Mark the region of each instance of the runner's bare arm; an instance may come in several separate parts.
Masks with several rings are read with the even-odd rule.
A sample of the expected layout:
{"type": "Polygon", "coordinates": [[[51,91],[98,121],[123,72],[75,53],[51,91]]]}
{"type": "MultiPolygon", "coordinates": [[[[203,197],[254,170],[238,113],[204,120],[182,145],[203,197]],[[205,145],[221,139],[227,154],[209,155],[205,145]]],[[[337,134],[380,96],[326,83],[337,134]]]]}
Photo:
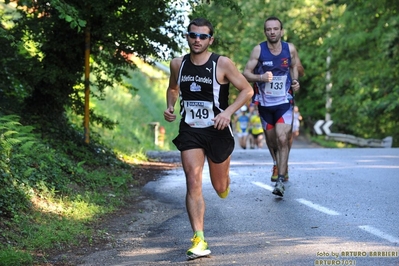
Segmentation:
{"type": "Polygon", "coordinates": [[[250,57],[244,69],[243,74],[248,81],[251,82],[271,82],[273,77],[272,72],[269,72],[269,71],[262,75],[256,74],[254,74],[254,70],[258,62],[259,57],[260,55],[261,49],[260,45],[258,45],[253,48],[250,57]]]}
{"type": "Polygon", "coordinates": [[[239,90],[239,94],[233,103],[221,113],[214,118],[215,127],[219,129],[223,128],[229,124],[230,120],[234,113],[250,100],[253,94],[253,90],[251,86],[246,79],[238,70],[232,61],[228,57],[220,56],[218,63],[217,74],[217,78],[220,83],[225,83],[229,82],[239,90]]]}
{"type": "Polygon", "coordinates": [[[305,71],[300,59],[298,55],[296,62],[297,67],[298,71],[298,75],[299,77],[303,77],[305,75],[305,71]]]}
{"type": "Polygon", "coordinates": [[[298,56],[297,51],[295,47],[292,43],[289,43],[289,48],[291,55],[291,56],[290,75],[292,80],[291,86],[294,91],[295,91],[299,90],[300,86],[298,79],[299,78],[298,63],[298,56]]]}
{"type": "Polygon", "coordinates": [[[166,102],[167,108],[164,112],[164,117],[166,121],[171,122],[175,120],[176,119],[176,115],[174,113],[174,107],[178,98],[179,94],[179,87],[177,81],[178,77],[178,73],[182,60],[182,58],[174,58],[170,63],[170,72],[169,83],[166,94],[166,102]]]}

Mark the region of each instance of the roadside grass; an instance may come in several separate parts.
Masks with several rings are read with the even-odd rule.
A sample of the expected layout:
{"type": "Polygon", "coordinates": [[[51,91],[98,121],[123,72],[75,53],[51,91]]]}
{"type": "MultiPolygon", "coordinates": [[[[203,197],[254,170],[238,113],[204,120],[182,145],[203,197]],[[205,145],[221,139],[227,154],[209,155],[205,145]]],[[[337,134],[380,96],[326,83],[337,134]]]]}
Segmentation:
{"type": "MultiPolygon", "coordinates": [[[[94,229],[94,225],[100,218],[113,213],[121,207],[132,192],[130,187],[136,186],[138,177],[134,176],[135,165],[148,159],[145,154],[145,150],[170,149],[171,138],[177,133],[178,123],[166,123],[163,119],[163,112],[166,106],[165,95],[167,83],[164,74],[149,68],[145,73],[133,73],[133,79],[126,81],[140,90],[134,92],[122,87],[110,89],[105,101],[92,100],[92,108],[118,122],[114,130],[106,130],[97,125],[91,126],[93,136],[99,134],[102,145],[96,143],[98,138],[93,137],[91,151],[71,141],[52,140],[52,148],[43,140],[31,133],[31,127],[20,126],[15,117],[4,122],[0,121],[1,129],[23,144],[28,135],[30,146],[21,151],[20,144],[1,143],[0,148],[7,147],[8,151],[0,164],[0,175],[7,177],[5,185],[12,184],[12,189],[0,188],[15,195],[22,195],[26,201],[20,209],[12,209],[21,204],[16,200],[10,208],[14,211],[9,215],[0,212],[0,266],[37,265],[47,265],[49,253],[54,251],[91,244],[95,240],[106,238],[106,232],[94,229]],[[164,147],[154,145],[154,134],[149,126],[149,122],[158,122],[167,129],[164,147]],[[40,146],[42,150],[33,149],[40,146]]],[[[74,125],[74,130],[83,132],[81,126],[82,117],[70,117],[74,125]]],[[[0,198],[0,209],[10,202],[6,195],[0,198]]]]}
{"type": "Polygon", "coordinates": [[[0,250],[0,265],[3,266],[9,266],[13,265],[17,266],[28,265],[32,265],[34,261],[31,255],[25,252],[17,250],[16,249],[9,246],[5,248],[0,250]]]}
{"type": "MultiPolygon", "coordinates": [[[[166,108],[166,91],[168,84],[168,76],[161,71],[140,61],[138,58],[131,59],[138,65],[139,69],[130,73],[132,78],[123,82],[137,89],[136,91],[127,89],[126,87],[118,86],[106,89],[106,93],[107,97],[103,100],[91,99],[91,108],[95,108],[97,113],[106,116],[118,124],[112,130],[95,125],[93,125],[91,130],[100,135],[102,140],[107,147],[111,147],[113,151],[122,156],[136,157],[138,154],[143,153],[143,146],[148,150],[172,150],[176,148],[171,142],[178,130],[178,121],[171,123],[164,121],[163,113],[166,108]],[[150,123],[156,122],[166,130],[164,145],[155,145],[155,133],[150,123]]],[[[82,121],[83,117],[79,117],[75,122],[82,121]]],[[[178,104],[175,105],[176,112],[178,112],[178,104]]]]}
{"type": "Polygon", "coordinates": [[[62,250],[69,247],[84,244],[89,244],[95,238],[101,238],[104,232],[93,230],[91,225],[100,217],[113,212],[121,206],[128,195],[128,186],[136,184],[130,170],[105,167],[86,173],[88,186],[80,187],[73,183],[74,190],[62,196],[52,192],[36,194],[30,198],[31,208],[27,211],[8,219],[3,219],[0,223],[0,236],[5,242],[0,243],[0,265],[39,265],[46,262],[48,251],[53,250],[62,250]]]}

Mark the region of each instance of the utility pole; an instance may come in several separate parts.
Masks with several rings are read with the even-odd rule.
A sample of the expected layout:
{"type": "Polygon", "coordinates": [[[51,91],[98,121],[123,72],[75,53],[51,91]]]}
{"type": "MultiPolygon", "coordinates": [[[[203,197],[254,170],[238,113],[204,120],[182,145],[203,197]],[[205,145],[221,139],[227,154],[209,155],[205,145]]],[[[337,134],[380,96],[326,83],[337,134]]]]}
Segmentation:
{"type": "Polygon", "coordinates": [[[326,78],[326,103],[325,107],[326,107],[325,121],[329,121],[331,120],[331,116],[329,112],[331,108],[332,103],[332,99],[330,95],[331,90],[332,86],[331,79],[330,67],[331,61],[331,48],[328,48],[327,53],[326,63],[327,67],[326,78]]]}
{"type": "Polygon", "coordinates": [[[90,140],[89,119],[89,114],[90,110],[89,106],[90,100],[89,101],[90,91],[90,27],[88,24],[85,29],[85,78],[84,82],[85,86],[85,96],[84,117],[84,140],[86,144],[89,144],[90,140]]]}

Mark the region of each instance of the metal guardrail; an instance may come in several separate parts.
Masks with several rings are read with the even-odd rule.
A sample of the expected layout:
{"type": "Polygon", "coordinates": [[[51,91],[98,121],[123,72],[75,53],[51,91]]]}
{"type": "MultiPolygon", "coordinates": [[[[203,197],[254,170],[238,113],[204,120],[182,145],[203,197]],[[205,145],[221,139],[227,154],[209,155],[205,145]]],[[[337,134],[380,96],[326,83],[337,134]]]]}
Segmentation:
{"type": "Polygon", "coordinates": [[[374,147],[387,148],[391,148],[392,146],[393,140],[393,136],[389,136],[381,140],[377,139],[365,139],[357,137],[350,135],[338,133],[331,133],[327,135],[326,134],[326,139],[330,139],[335,141],[339,141],[347,143],[349,143],[362,147],[374,147]]]}
{"type": "Polygon", "coordinates": [[[362,147],[371,147],[390,148],[392,147],[393,137],[389,136],[381,140],[377,139],[365,139],[357,137],[352,135],[337,133],[331,133],[330,128],[334,121],[330,120],[326,121],[324,120],[318,120],[314,125],[314,130],[316,134],[321,135],[325,134],[327,140],[331,140],[349,143],[362,147]]]}

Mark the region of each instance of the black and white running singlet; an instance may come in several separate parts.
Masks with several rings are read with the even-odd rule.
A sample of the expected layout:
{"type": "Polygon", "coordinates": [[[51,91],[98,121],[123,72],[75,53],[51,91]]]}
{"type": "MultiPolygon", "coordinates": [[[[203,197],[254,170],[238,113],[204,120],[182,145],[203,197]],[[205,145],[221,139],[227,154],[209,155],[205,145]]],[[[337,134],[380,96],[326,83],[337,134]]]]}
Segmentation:
{"type": "Polygon", "coordinates": [[[178,84],[180,88],[180,113],[182,117],[180,124],[180,131],[189,131],[198,132],[209,135],[222,136],[226,134],[231,136],[232,132],[230,126],[223,130],[219,130],[214,128],[213,118],[228,107],[229,87],[229,83],[225,84],[220,84],[217,80],[216,76],[217,62],[220,56],[216,54],[212,53],[207,62],[203,65],[195,65],[191,62],[189,53],[184,56],[180,67],[178,79],[178,84]]]}

